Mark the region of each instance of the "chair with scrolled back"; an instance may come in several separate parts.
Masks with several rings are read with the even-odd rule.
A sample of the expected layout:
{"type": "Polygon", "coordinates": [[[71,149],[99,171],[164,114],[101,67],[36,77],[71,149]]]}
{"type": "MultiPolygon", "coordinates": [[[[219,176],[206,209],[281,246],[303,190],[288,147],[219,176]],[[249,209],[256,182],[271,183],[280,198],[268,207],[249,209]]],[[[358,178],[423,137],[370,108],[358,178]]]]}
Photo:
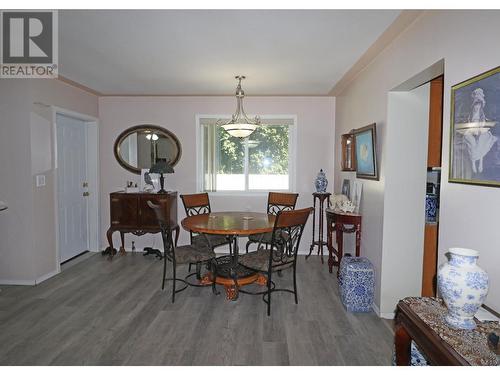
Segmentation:
{"type": "Polygon", "coordinates": [[[187,277],[195,274],[190,274],[184,279],[176,278],[177,265],[182,264],[197,264],[195,265],[207,264],[212,269],[212,291],[217,294],[215,283],[217,277],[217,273],[215,261],[215,255],[214,250],[206,246],[201,248],[197,248],[191,245],[175,246],[173,242],[171,224],[166,219],[163,211],[160,206],[148,201],[148,206],[153,209],[160,226],[164,247],[164,262],[162,284],[162,291],[165,286],[165,281],[172,281],[172,303],[174,303],[176,294],[186,289],[188,285],[194,285],[187,282],[187,277]],[[171,262],[173,274],[172,278],[166,278],[167,262],[171,262]],[[176,290],[176,282],[182,282],[184,286],[176,290]]]}
{"type": "MultiPolygon", "coordinates": [[[[276,215],[280,212],[286,210],[294,210],[297,202],[298,194],[296,193],[268,192],[267,211],[268,214],[276,215]]],[[[246,245],[246,254],[249,250],[249,246],[253,243],[257,243],[257,250],[261,244],[265,244],[267,248],[271,241],[271,233],[265,233],[263,234],[254,234],[249,236],[249,239],[246,245]]]]}
{"type": "MultiPolygon", "coordinates": [[[[186,214],[188,217],[202,214],[207,214],[211,213],[211,207],[208,193],[198,193],[196,194],[186,194],[180,195],[185,209],[186,214]]],[[[190,236],[191,244],[197,247],[203,247],[208,246],[213,249],[230,243],[230,239],[223,235],[207,234],[209,235],[201,235],[190,232],[190,236]]]]}
{"type": "Polygon", "coordinates": [[[267,305],[267,315],[270,316],[271,306],[271,295],[273,292],[282,291],[294,294],[296,305],[298,302],[296,277],[297,256],[301,238],[304,228],[309,216],[313,210],[312,206],[308,208],[289,211],[281,211],[277,213],[273,230],[271,236],[270,249],[260,248],[256,251],[242,255],[239,260],[240,264],[248,268],[264,274],[267,278],[267,285],[266,291],[255,293],[240,289],[242,293],[262,295],[264,301],[267,305]],[[272,279],[272,273],[281,271],[292,268],[293,278],[293,290],[283,288],[277,289],[272,279]]]}

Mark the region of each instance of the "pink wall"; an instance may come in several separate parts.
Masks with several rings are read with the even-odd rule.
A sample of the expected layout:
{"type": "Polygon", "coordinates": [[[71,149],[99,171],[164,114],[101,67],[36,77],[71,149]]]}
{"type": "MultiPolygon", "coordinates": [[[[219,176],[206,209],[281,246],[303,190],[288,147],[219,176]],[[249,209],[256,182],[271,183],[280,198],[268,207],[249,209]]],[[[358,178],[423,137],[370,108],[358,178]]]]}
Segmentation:
{"type": "Polygon", "coordinates": [[[8,203],[10,209],[0,214],[0,283],[11,284],[31,284],[56,272],[58,262],[56,258],[55,239],[54,171],[52,158],[54,150],[52,127],[52,111],[50,106],[55,106],[96,117],[98,113],[98,101],[96,96],[57,80],[37,79],[2,80],[0,87],[0,152],[0,199],[8,203]],[[42,187],[35,187],[35,174],[44,174],[46,178],[46,185],[42,187]],[[45,105],[36,104],[38,101],[45,105]]]}
{"type": "MultiPolygon", "coordinates": [[[[100,135],[101,231],[102,246],[106,246],[105,233],[109,226],[109,193],[123,188],[127,179],[139,182],[139,176],[128,172],[119,165],[113,154],[113,145],[117,136],[128,127],[139,124],[153,124],[162,126],[176,134],[182,144],[182,157],[175,169],[175,174],[166,176],[166,184],[169,190],[175,190],[181,193],[196,193],[196,114],[215,115],[233,114],[236,100],[232,97],[100,97],[99,102],[100,135]]],[[[330,97],[249,97],[244,100],[247,113],[257,113],[261,115],[297,115],[297,121],[296,190],[300,195],[298,207],[312,206],[313,182],[320,168],[326,169],[329,180],[333,181],[334,117],[335,99],[330,97]]],[[[267,195],[240,196],[211,194],[212,210],[243,210],[247,209],[264,211],[267,195]]],[[[135,240],[138,248],[152,244],[153,238],[157,247],[161,244],[159,237],[147,236],[140,238],[129,235],[126,240],[126,247],[131,248],[131,240],[135,240]]],[[[311,240],[310,228],[306,229],[301,248],[303,252],[307,250],[311,240]]],[[[183,229],[179,243],[187,243],[188,235],[183,229]]],[[[179,222],[184,216],[184,211],[179,200],[179,222]]],[[[119,240],[117,233],[114,238],[115,248],[119,240]]]]}
{"type": "MultiPolygon", "coordinates": [[[[496,48],[500,33],[499,10],[481,11],[427,11],[396,39],[365,69],[359,74],[337,98],[336,107],[336,145],[340,145],[340,135],[353,129],[376,121],[379,150],[378,154],[381,176],[380,181],[363,181],[362,213],[363,217],[362,253],[371,259],[377,270],[376,304],[380,307],[381,313],[393,313],[395,296],[387,292],[390,288],[384,286],[399,283],[406,283],[409,278],[416,277],[417,273],[401,276],[384,259],[391,255],[386,254],[383,244],[384,200],[385,183],[390,178],[399,179],[398,173],[389,175],[383,162],[387,147],[387,100],[389,91],[428,68],[444,58],[444,103],[441,202],[440,213],[439,264],[447,260],[444,255],[450,247],[469,247],[480,251],[479,264],[489,273],[491,289],[486,303],[500,311],[500,252],[497,247],[500,242],[498,210],[500,203],[500,191],[496,188],[448,183],[450,108],[450,96],[451,86],[500,65],[500,49],[496,48]],[[469,27],[465,25],[476,25],[479,27],[469,27]]],[[[342,178],[355,178],[352,173],[343,172],[335,165],[336,184],[340,185],[342,178]]],[[[404,169],[406,156],[402,155],[398,161],[404,169]]],[[[413,212],[403,212],[399,219],[403,220],[413,212]]],[[[422,267],[419,263],[413,267],[422,267]]]]}

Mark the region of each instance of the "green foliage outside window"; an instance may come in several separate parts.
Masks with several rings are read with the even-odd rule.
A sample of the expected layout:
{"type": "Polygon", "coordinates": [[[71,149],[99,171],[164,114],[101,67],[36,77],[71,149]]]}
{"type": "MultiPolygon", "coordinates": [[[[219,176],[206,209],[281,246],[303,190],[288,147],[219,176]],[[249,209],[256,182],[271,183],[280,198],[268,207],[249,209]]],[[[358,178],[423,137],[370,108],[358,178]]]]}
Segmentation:
{"type": "MultiPolygon", "coordinates": [[[[261,126],[255,130],[249,138],[249,174],[288,174],[288,162],[289,130],[288,126],[274,126],[261,126]]],[[[219,141],[219,164],[218,173],[223,174],[244,174],[245,152],[245,141],[231,136],[222,127],[217,127],[217,134],[219,141]]]]}

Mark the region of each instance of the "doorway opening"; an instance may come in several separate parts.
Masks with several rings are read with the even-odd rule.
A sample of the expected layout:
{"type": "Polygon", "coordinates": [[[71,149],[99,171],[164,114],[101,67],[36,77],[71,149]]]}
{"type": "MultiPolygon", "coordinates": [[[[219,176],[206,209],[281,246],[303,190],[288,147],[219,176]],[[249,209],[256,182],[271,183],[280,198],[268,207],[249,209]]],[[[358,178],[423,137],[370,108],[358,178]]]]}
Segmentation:
{"type": "Polygon", "coordinates": [[[65,262],[89,251],[99,251],[99,227],[98,200],[99,196],[98,183],[98,130],[97,119],[67,110],[53,107],[53,113],[56,174],[55,194],[56,230],[56,262],[60,272],[60,265],[65,262]]]}
{"type": "Polygon", "coordinates": [[[381,297],[380,312],[382,317],[392,317],[394,309],[398,301],[406,296],[434,295],[433,280],[436,271],[438,230],[437,218],[426,217],[426,203],[439,204],[439,194],[435,194],[440,184],[442,121],[442,94],[444,67],[444,59],[440,61],[396,87],[388,93],[388,100],[385,148],[383,156],[385,169],[383,243],[381,288],[384,292],[381,297]]]}

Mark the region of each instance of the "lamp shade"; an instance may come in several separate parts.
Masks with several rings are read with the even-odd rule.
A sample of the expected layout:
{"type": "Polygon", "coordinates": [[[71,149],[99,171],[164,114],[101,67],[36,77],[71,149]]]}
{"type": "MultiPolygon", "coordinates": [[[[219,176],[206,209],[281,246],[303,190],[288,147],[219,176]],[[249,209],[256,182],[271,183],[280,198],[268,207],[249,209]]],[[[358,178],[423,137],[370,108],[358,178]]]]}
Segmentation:
{"type": "Polygon", "coordinates": [[[234,124],[230,124],[222,125],[222,128],[226,130],[231,136],[241,138],[245,138],[247,137],[254,132],[257,127],[257,125],[245,123],[236,123],[234,124]]]}
{"type": "Polygon", "coordinates": [[[170,164],[165,161],[160,161],[153,165],[150,169],[149,173],[166,174],[174,173],[174,169],[173,168],[170,164]]]}

